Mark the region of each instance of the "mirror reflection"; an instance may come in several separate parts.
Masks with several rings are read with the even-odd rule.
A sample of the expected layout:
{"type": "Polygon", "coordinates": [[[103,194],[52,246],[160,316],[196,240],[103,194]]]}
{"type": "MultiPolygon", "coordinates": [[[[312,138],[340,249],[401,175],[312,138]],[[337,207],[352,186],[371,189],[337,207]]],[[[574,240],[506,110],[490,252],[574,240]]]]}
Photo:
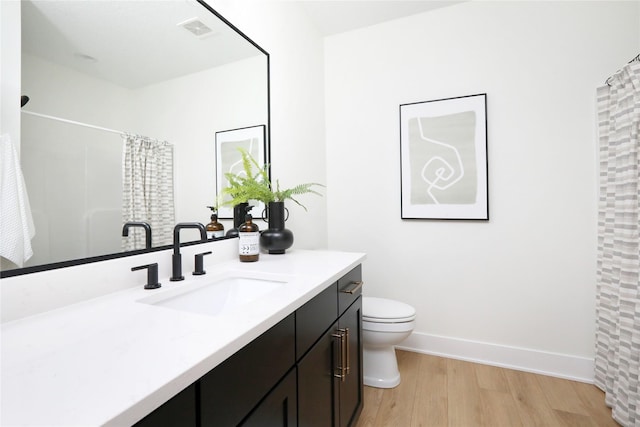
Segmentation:
{"type": "MultiPolygon", "coordinates": [[[[215,201],[215,132],[268,123],[268,56],[197,1],[97,1],[93,0],[55,1],[22,0],[22,95],[29,95],[29,102],[22,108],[20,156],[36,232],[32,243],[34,255],[25,263],[26,267],[145,248],[145,228],[133,226],[123,238],[123,224],[129,221],[150,223],[153,246],[171,244],[174,223],[192,221],[208,223],[210,212],[207,208],[215,201]]],[[[3,261],[3,270],[17,267],[3,261]]]]}

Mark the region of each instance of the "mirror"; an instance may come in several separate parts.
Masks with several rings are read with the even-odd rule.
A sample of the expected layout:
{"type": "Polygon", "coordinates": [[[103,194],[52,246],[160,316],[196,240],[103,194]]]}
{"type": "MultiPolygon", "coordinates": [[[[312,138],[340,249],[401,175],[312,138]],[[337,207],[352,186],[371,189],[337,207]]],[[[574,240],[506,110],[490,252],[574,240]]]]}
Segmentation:
{"type": "MultiPolygon", "coordinates": [[[[169,143],[173,151],[174,222],[197,221],[206,224],[211,213],[207,208],[215,202],[215,132],[257,125],[267,125],[267,145],[269,132],[269,55],[201,0],[98,1],[94,0],[23,0],[21,4],[22,42],[22,94],[31,98],[21,111],[20,155],[36,231],[32,244],[34,253],[21,270],[3,262],[2,277],[73,264],[76,260],[122,253],[126,238],[122,238],[123,170],[123,139],[125,134],[134,134],[169,143]]],[[[154,239],[154,247],[171,243],[154,239]]]]}

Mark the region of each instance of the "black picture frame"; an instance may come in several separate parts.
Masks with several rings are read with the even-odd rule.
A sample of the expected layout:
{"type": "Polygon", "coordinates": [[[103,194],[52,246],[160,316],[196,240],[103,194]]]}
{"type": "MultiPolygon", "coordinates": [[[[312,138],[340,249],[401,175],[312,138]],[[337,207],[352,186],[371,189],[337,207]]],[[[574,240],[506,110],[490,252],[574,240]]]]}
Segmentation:
{"type": "Polygon", "coordinates": [[[400,105],[401,209],[401,219],[489,220],[487,138],[487,94],[478,94],[411,103],[400,105]]]}
{"type": "MultiPolygon", "coordinates": [[[[230,195],[225,197],[222,193],[222,189],[229,185],[225,173],[244,173],[242,161],[242,156],[238,148],[244,148],[263,168],[267,161],[266,146],[266,125],[258,125],[253,126],[215,132],[215,139],[216,171],[216,189],[217,199],[220,203],[218,210],[218,218],[223,219],[233,219],[233,206],[222,206],[225,201],[230,200],[230,195]]],[[[263,202],[256,201],[251,203],[254,207],[253,212],[261,213],[265,207],[263,202]]]]}

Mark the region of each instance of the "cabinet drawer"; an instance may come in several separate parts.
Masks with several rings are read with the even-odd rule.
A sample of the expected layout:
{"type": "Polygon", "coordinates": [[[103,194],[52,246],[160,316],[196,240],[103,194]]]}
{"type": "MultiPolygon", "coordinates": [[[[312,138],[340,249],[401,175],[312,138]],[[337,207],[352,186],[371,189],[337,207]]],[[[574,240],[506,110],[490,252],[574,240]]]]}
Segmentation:
{"type": "Polygon", "coordinates": [[[343,276],[338,282],[338,296],[339,312],[340,316],[362,293],[361,287],[362,285],[362,270],[361,265],[359,265],[343,276]]]}
{"type": "Polygon", "coordinates": [[[337,317],[337,284],[334,283],[319,294],[296,311],[296,360],[300,359],[320,337],[335,321],[337,317]]]}
{"type": "Polygon", "coordinates": [[[202,426],[225,426],[238,425],[245,417],[286,373],[295,363],[295,317],[292,313],[286,318],[246,346],[200,379],[200,410],[202,426]]]}

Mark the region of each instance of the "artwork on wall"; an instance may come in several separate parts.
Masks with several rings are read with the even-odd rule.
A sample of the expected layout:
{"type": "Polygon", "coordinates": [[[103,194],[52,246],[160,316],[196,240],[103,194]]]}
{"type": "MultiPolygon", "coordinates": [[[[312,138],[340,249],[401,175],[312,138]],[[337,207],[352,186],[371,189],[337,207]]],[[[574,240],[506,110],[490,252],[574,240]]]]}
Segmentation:
{"type": "MultiPolygon", "coordinates": [[[[241,152],[237,149],[242,148],[263,166],[266,162],[266,154],[265,139],[266,125],[254,126],[224,131],[216,132],[215,136],[216,150],[216,187],[218,198],[222,193],[222,189],[228,186],[229,182],[225,176],[226,173],[231,173],[235,175],[241,175],[245,174],[243,165],[241,152]]],[[[222,219],[233,219],[233,206],[220,206],[218,210],[218,217],[222,219]]],[[[264,203],[255,201],[257,202],[250,202],[254,207],[252,211],[254,217],[259,216],[264,208],[264,203]]],[[[223,202],[232,199],[227,195],[220,200],[223,202]]]]}
{"type": "Polygon", "coordinates": [[[401,219],[437,219],[488,220],[488,182],[486,94],[473,95],[400,105],[401,179],[401,219]]]}

